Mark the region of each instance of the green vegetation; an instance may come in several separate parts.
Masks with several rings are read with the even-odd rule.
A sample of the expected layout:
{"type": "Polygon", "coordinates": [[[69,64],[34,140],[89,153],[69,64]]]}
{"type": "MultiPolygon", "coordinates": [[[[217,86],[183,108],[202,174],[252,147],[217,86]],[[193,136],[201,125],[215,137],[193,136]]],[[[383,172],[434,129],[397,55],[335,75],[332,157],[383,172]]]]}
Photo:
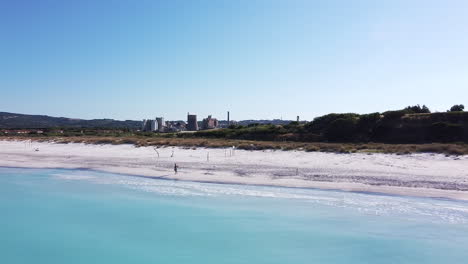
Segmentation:
{"type": "Polygon", "coordinates": [[[221,138],[229,139],[283,141],[318,142],[348,142],[363,143],[368,142],[395,143],[429,143],[468,142],[468,112],[457,111],[440,113],[431,113],[427,107],[416,105],[401,110],[367,114],[361,115],[353,113],[336,114],[334,113],[315,118],[312,122],[302,123],[293,122],[287,126],[266,125],[232,126],[226,129],[207,131],[202,131],[192,134],[184,134],[180,137],[221,138]]]}
{"type": "Polygon", "coordinates": [[[468,154],[468,112],[463,112],[463,105],[456,105],[450,109],[454,111],[433,113],[425,106],[415,105],[400,110],[366,114],[344,113],[339,114],[334,113],[318,117],[310,122],[292,122],[286,125],[268,125],[252,124],[247,126],[231,125],[229,128],[199,131],[194,133],[164,133],[140,132],[127,128],[79,128],[67,127],[42,129],[39,133],[33,130],[26,134],[9,134],[0,130],[0,136],[36,138],[40,140],[54,140],[60,142],[83,142],[97,144],[134,144],[138,146],[153,145],[167,146],[165,145],[196,147],[223,147],[236,146],[242,149],[280,149],[284,150],[297,149],[308,151],[328,151],[345,153],[356,152],[378,152],[399,153],[432,152],[452,154],[468,154]]]}
{"type": "Polygon", "coordinates": [[[462,104],[458,105],[455,105],[450,108],[449,112],[459,112],[464,110],[464,105],[462,104]]]}

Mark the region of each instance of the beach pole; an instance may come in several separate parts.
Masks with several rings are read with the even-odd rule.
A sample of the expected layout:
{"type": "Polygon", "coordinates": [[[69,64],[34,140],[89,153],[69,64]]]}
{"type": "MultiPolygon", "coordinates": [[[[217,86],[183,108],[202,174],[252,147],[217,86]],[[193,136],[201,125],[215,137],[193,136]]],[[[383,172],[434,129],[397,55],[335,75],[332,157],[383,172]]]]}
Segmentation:
{"type": "Polygon", "coordinates": [[[157,168],[159,161],[159,157],[160,157],[159,153],[157,149],[157,147],[155,147],[153,148],[156,153],[157,153],[157,157],[156,166],[157,168]]]}

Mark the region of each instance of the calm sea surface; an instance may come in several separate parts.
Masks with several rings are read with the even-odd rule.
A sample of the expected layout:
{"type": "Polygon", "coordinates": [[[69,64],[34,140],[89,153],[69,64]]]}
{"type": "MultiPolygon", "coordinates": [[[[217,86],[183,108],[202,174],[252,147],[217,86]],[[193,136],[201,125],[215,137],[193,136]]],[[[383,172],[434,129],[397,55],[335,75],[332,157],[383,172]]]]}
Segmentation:
{"type": "Polygon", "coordinates": [[[0,263],[10,264],[21,263],[133,263],[269,263],[348,263],[468,263],[468,203],[457,201],[300,189],[210,184],[150,179],[138,177],[79,170],[45,170],[0,168],[0,263]]]}

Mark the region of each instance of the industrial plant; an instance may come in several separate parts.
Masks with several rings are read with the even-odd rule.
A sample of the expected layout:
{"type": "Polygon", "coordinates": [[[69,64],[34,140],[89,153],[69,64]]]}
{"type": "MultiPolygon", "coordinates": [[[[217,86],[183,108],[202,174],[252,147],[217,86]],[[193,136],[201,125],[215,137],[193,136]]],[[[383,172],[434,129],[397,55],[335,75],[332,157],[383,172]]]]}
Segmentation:
{"type": "Polygon", "coordinates": [[[143,132],[157,132],[161,133],[170,132],[193,131],[203,130],[214,129],[221,127],[227,127],[231,123],[230,118],[230,114],[231,113],[227,112],[227,122],[225,121],[219,122],[218,119],[214,118],[210,115],[206,118],[202,119],[202,121],[197,121],[197,115],[193,114],[187,113],[187,121],[165,121],[163,117],[157,117],[154,119],[143,119],[141,130],[143,132]]]}
{"type": "Polygon", "coordinates": [[[212,117],[210,114],[207,118],[203,119],[202,124],[202,129],[206,130],[207,129],[213,129],[218,127],[218,120],[216,118],[212,118],[212,117]]]}
{"type": "Polygon", "coordinates": [[[190,131],[197,131],[198,129],[197,115],[192,114],[188,113],[187,116],[187,130],[190,131]]]}
{"type": "Polygon", "coordinates": [[[158,122],[155,120],[147,119],[143,119],[141,131],[148,132],[153,132],[158,130],[158,122]]]}

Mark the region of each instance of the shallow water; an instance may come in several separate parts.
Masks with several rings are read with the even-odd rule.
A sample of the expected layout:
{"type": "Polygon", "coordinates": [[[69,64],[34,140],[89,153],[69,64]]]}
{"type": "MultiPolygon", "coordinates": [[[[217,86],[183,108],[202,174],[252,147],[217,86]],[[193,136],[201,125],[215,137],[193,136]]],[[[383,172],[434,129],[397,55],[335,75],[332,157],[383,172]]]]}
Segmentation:
{"type": "Polygon", "coordinates": [[[242,263],[466,263],[468,256],[468,203],[459,201],[302,189],[214,184],[161,180],[80,170],[45,170],[0,168],[0,263],[242,263]]]}

